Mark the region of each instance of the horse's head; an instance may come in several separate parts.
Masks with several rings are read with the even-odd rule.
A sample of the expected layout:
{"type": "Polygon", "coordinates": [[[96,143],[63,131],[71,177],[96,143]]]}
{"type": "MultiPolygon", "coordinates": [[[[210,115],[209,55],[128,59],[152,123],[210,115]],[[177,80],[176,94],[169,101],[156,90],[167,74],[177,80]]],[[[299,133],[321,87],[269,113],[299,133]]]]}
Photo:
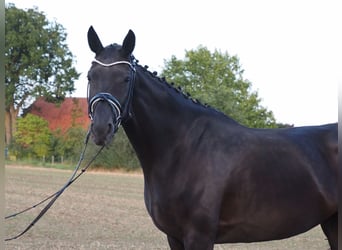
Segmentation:
{"type": "Polygon", "coordinates": [[[90,48],[95,54],[95,58],[88,73],[88,99],[89,115],[91,119],[91,130],[94,141],[97,145],[104,145],[109,143],[120,125],[121,120],[127,119],[129,115],[129,110],[133,89],[135,73],[133,58],[131,54],[135,45],[135,34],[130,30],[124,40],[122,46],[115,44],[103,48],[101,41],[92,26],[88,31],[88,41],[90,48]]]}

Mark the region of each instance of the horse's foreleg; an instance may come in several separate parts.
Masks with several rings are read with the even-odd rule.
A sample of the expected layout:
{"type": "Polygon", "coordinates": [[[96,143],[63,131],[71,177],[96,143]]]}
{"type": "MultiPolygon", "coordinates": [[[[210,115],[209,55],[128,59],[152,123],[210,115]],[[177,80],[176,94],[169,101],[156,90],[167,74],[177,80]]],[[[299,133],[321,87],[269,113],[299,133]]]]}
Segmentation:
{"type": "Polygon", "coordinates": [[[192,249],[201,250],[212,250],[214,249],[214,245],[213,241],[209,238],[207,234],[191,233],[190,232],[184,240],[184,249],[187,250],[194,250],[192,249]]]}
{"type": "Polygon", "coordinates": [[[203,235],[191,234],[192,235],[187,237],[182,241],[181,241],[172,237],[168,235],[167,237],[169,245],[171,250],[194,250],[192,249],[201,250],[213,250],[214,246],[213,242],[211,240],[207,239],[207,235],[203,235]]]}
{"type": "Polygon", "coordinates": [[[327,220],[320,224],[323,230],[328,239],[329,244],[331,248],[331,250],[338,250],[338,213],[336,213],[327,220]]]}
{"type": "Polygon", "coordinates": [[[167,237],[169,245],[171,250],[184,250],[184,246],[182,242],[168,235],[167,237]]]}

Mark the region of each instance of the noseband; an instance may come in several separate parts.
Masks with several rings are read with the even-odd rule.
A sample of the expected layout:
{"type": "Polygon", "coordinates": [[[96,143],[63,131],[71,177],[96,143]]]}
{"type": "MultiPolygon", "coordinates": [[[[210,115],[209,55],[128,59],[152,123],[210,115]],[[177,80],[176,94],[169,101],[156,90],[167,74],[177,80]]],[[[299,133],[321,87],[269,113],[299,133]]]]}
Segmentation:
{"type": "MultiPolygon", "coordinates": [[[[111,63],[104,63],[96,59],[92,61],[104,67],[111,67],[116,65],[125,64],[129,65],[131,72],[131,78],[130,78],[128,94],[127,99],[122,108],[120,103],[116,97],[109,93],[101,92],[96,94],[90,100],[88,96],[88,114],[92,122],[93,120],[93,116],[95,109],[97,103],[103,101],[108,103],[111,107],[114,118],[113,122],[114,126],[114,133],[116,132],[121,124],[121,121],[127,121],[131,115],[130,110],[130,105],[133,93],[133,87],[135,80],[135,76],[136,70],[134,66],[135,64],[134,59],[135,58],[131,57],[131,62],[125,61],[119,61],[111,63]]],[[[89,97],[89,83],[88,85],[88,95],[89,97]]]]}

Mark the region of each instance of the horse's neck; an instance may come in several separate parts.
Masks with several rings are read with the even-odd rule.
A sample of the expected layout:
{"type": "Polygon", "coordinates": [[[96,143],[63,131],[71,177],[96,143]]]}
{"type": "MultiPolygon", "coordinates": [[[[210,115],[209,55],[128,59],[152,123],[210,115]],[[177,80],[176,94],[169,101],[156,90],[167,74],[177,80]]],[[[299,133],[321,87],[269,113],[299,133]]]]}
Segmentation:
{"type": "Polygon", "coordinates": [[[223,117],[223,115],[205,106],[193,102],[193,100],[186,97],[176,89],[172,87],[162,80],[154,76],[149,72],[139,66],[137,69],[137,73],[132,102],[132,118],[127,121],[124,125],[124,129],[134,148],[140,160],[154,161],[152,158],[160,157],[169,150],[174,145],[179,144],[186,135],[195,120],[203,116],[216,117],[223,117]]]}
{"type": "Polygon", "coordinates": [[[196,114],[193,111],[195,107],[191,107],[191,100],[189,100],[162,80],[154,76],[139,66],[137,70],[132,102],[132,118],[127,121],[124,125],[125,131],[137,153],[140,159],[140,155],[158,154],[160,154],[163,148],[167,148],[169,144],[174,143],[184,134],[191,121],[196,114]]]}

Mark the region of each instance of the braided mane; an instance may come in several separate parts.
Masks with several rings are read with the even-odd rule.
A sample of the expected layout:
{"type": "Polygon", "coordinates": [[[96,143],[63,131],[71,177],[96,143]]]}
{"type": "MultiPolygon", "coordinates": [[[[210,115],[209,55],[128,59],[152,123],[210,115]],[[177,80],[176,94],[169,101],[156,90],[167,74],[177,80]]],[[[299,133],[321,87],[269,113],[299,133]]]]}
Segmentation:
{"type": "Polygon", "coordinates": [[[223,114],[222,112],[212,107],[206,103],[203,103],[197,99],[192,97],[190,93],[189,92],[185,92],[183,88],[180,86],[176,86],[174,83],[174,82],[169,83],[166,79],[165,77],[161,77],[157,75],[159,74],[155,71],[152,72],[148,70],[149,66],[145,65],[145,66],[140,65],[138,60],[134,58],[135,62],[135,65],[140,67],[144,72],[148,74],[155,79],[157,79],[160,83],[164,84],[169,88],[173,89],[176,92],[180,94],[186,99],[190,100],[191,101],[195,104],[199,105],[206,108],[209,108],[215,111],[223,114]]]}

